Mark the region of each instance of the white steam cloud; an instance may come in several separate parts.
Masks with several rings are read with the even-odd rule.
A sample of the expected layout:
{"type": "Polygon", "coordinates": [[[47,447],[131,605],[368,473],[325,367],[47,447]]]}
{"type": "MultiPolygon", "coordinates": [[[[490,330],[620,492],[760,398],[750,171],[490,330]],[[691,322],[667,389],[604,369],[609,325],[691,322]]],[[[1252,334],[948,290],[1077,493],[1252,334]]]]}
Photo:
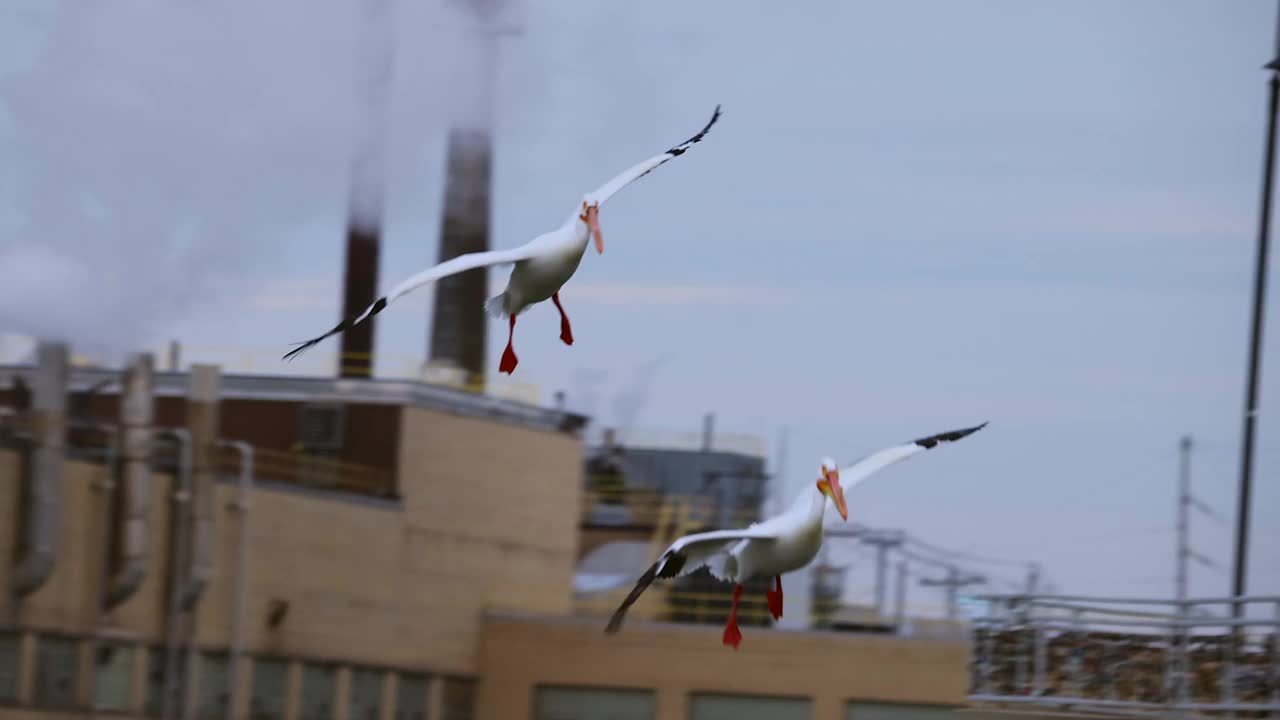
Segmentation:
{"type": "Polygon", "coordinates": [[[308,0],[227,0],[217,3],[165,3],[76,0],[41,15],[10,8],[0,9],[0,23],[15,22],[12,31],[44,36],[27,61],[0,81],[0,226],[0,331],[63,339],[84,350],[113,354],[153,343],[199,304],[218,303],[254,290],[278,268],[294,266],[300,258],[285,258],[280,236],[333,217],[333,232],[317,233],[317,242],[340,243],[347,208],[364,194],[366,206],[382,207],[382,192],[426,170],[421,148],[428,132],[440,129],[458,83],[467,88],[467,62],[448,62],[446,54],[462,57],[469,41],[458,25],[459,9],[449,4],[375,0],[385,12],[376,27],[367,21],[367,0],[319,4],[308,0]],[[384,113],[368,128],[367,40],[392,42],[373,51],[385,53],[390,80],[384,113]],[[362,137],[382,136],[381,151],[352,185],[353,155],[362,137]]]}

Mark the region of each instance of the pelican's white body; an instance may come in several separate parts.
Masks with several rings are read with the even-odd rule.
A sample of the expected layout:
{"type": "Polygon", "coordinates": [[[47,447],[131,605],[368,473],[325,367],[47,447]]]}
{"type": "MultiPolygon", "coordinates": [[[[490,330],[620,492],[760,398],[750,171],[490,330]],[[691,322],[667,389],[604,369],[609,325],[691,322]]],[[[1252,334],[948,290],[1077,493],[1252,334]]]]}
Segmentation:
{"type": "Polygon", "coordinates": [[[505,291],[487,301],[485,307],[490,314],[499,317],[519,314],[532,305],[548,300],[574,275],[585,253],[589,239],[589,227],[576,213],[560,228],[537,237],[527,245],[532,252],[529,257],[515,262],[505,291]]]}
{"type": "Polygon", "coordinates": [[[747,528],[770,536],[738,540],[720,557],[712,559],[708,564],[713,575],[740,584],[755,578],[779,576],[805,567],[817,556],[823,541],[823,517],[827,502],[826,495],[813,491],[805,491],[786,512],[747,528]]]}

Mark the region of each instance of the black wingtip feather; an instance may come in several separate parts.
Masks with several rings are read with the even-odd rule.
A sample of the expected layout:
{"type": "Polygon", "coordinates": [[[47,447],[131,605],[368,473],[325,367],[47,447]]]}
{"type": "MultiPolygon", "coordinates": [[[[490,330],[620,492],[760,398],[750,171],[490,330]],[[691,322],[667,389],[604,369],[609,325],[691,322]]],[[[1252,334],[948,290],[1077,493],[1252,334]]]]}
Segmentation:
{"type": "Polygon", "coordinates": [[[988,422],[985,421],[979,425],[967,428],[940,433],[915,440],[915,444],[919,445],[927,449],[931,448],[940,443],[947,442],[952,442],[961,439],[978,431],[987,426],[988,422]]]}
{"type": "Polygon", "coordinates": [[[615,611],[605,629],[605,634],[612,634],[619,631],[626,613],[629,608],[639,597],[658,575],[658,571],[665,557],[655,562],[639,579],[632,590],[615,611]]]}
{"type": "MultiPolygon", "coordinates": [[[[312,339],[299,343],[294,344],[299,346],[284,355],[281,360],[291,360],[306,350],[331,336],[347,330],[356,324],[356,320],[361,315],[354,315],[342,321],[327,333],[312,339]]],[[[367,312],[365,321],[381,312],[389,303],[385,296],[377,299],[367,312]]]]}
{"type": "Polygon", "coordinates": [[[334,329],[320,336],[300,343],[295,343],[296,347],[283,356],[282,360],[290,361],[298,355],[336,333],[346,329],[350,325],[345,321],[334,329]]]}
{"type": "Polygon", "coordinates": [[[704,136],[717,121],[721,115],[721,105],[717,104],[712,116],[708,123],[695,135],[689,139],[668,150],[668,153],[677,157],[685,152],[691,145],[701,141],[704,136]]]}

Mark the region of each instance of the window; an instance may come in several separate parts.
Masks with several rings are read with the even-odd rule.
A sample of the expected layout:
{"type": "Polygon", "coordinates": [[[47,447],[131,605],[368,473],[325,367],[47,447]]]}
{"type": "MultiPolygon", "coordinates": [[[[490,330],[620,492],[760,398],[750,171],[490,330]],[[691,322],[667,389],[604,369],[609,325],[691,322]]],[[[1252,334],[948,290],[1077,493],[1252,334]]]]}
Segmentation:
{"type": "Polygon", "coordinates": [[[120,644],[105,644],[98,647],[94,660],[94,683],[93,706],[96,710],[123,712],[130,710],[130,703],[134,655],[134,647],[120,644]]]}
{"type": "Polygon", "coordinates": [[[441,704],[442,720],[472,720],[474,716],[475,692],[475,681],[463,678],[442,678],[441,697],[441,704]]]}
{"type": "Polygon", "coordinates": [[[384,673],[376,670],[355,668],[351,670],[350,683],[350,703],[348,720],[379,720],[384,673]]]}
{"type": "Polygon", "coordinates": [[[426,720],[428,700],[429,678],[424,675],[400,673],[398,679],[397,697],[394,715],[394,720],[426,720]]]}
{"type": "Polygon", "coordinates": [[[303,451],[297,465],[298,479],[307,484],[322,487],[336,487],[342,479],[339,467],[334,461],[338,459],[342,448],[345,422],[345,407],[339,404],[319,403],[309,403],[299,407],[297,430],[298,444],[303,451]]]}
{"type": "MultiPolygon", "coordinates": [[[[168,653],[164,647],[153,647],[148,654],[147,669],[147,699],[145,711],[147,715],[160,717],[164,709],[164,699],[166,664],[168,653]]],[[[174,648],[173,656],[175,681],[170,689],[170,705],[173,712],[177,712],[181,707],[181,680],[186,670],[187,654],[179,648],[174,648]]]]}
{"type": "Polygon", "coordinates": [[[0,702],[13,702],[17,701],[18,685],[18,673],[21,655],[21,637],[17,632],[7,631],[0,631],[0,702]]]}
{"type": "Polygon", "coordinates": [[[746,695],[696,694],[692,696],[690,720],[811,720],[811,702],[806,698],[789,698],[746,695]]]}
{"type": "Polygon", "coordinates": [[[41,636],[37,640],[35,691],[34,701],[38,706],[67,708],[75,705],[76,682],[78,674],[79,652],[78,642],[74,639],[52,636],[41,636]]]}
{"type": "Polygon", "coordinates": [[[223,652],[204,652],[200,658],[198,688],[199,692],[197,709],[198,717],[202,720],[221,720],[226,717],[227,704],[229,700],[229,662],[227,654],[223,652]]]}
{"type": "Polygon", "coordinates": [[[282,720],[284,716],[285,701],[287,693],[287,663],[281,660],[259,658],[253,661],[253,669],[250,710],[249,714],[252,720],[282,720]]]}
{"type": "Polygon", "coordinates": [[[159,648],[151,648],[147,656],[146,671],[147,675],[145,713],[151,716],[159,716],[161,712],[163,689],[164,667],[164,651],[159,648]]]}
{"type": "Polygon", "coordinates": [[[331,665],[307,664],[303,666],[301,696],[298,720],[332,720],[334,713],[334,700],[336,685],[336,668],[331,665]]]}
{"type": "Polygon", "coordinates": [[[655,699],[653,691],[576,687],[538,687],[535,693],[535,720],[651,720],[655,715],[655,699]]]}
{"type": "Polygon", "coordinates": [[[845,720],[950,720],[965,716],[957,715],[954,707],[907,704],[866,703],[850,702],[846,705],[845,720]]]}

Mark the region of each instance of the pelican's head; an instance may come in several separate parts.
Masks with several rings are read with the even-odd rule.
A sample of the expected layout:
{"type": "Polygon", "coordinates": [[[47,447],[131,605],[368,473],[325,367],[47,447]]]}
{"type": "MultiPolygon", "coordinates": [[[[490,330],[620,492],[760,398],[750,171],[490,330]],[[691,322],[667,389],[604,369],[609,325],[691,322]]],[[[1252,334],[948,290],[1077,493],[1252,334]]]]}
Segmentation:
{"type": "Polygon", "coordinates": [[[596,248],[599,254],[603,254],[603,239],[598,220],[599,201],[586,196],[583,200],[581,212],[579,216],[579,220],[587,224],[589,232],[593,235],[596,248]]]}
{"type": "Polygon", "coordinates": [[[839,477],[839,466],[835,461],[829,458],[824,458],[821,463],[820,470],[821,476],[816,485],[819,492],[831,499],[843,520],[848,521],[848,511],[839,477]]]}

